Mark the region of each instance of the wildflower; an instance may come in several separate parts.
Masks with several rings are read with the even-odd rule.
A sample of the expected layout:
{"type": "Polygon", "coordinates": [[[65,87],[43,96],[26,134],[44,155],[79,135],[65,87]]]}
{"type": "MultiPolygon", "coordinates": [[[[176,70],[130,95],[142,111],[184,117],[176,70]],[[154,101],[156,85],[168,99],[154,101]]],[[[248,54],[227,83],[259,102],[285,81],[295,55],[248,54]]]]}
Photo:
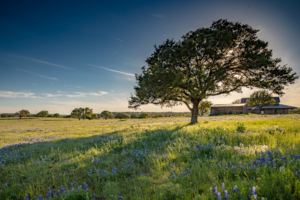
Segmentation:
{"type": "Polygon", "coordinates": [[[58,189],[57,194],[60,198],[60,190],[59,191],[58,189]]]}
{"type": "Polygon", "coordinates": [[[188,174],[190,171],[188,167],[187,172],[188,174]]]}
{"type": "Polygon", "coordinates": [[[43,200],[42,196],[40,194],[39,196],[39,200],[43,200]]]}
{"type": "Polygon", "coordinates": [[[237,192],[238,191],[238,187],[236,186],[234,186],[233,192],[237,192]]]}
{"type": "Polygon", "coordinates": [[[222,183],[222,188],[223,192],[225,189],[225,185],[226,184],[222,183]]]}
{"type": "Polygon", "coordinates": [[[224,194],[225,200],[228,200],[228,191],[226,190],[225,189],[224,194]]]}
{"type": "Polygon", "coordinates": [[[218,165],[219,169],[223,169],[222,168],[220,164],[218,165]]]}
{"type": "Polygon", "coordinates": [[[84,182],[83,189],[86,191],[88,188],[87,184],[84,182]]]}
{"type": "Polygon", "coordinates": [[[27,194],[26,196],[26,200],[30,200],[29,196],[27,194]]]}
{"type": "Polygon", "coordinates": [[[92,197],[95,199],[96,197],[96,195],[94,193],[92,197]]]}
{"type": "Polygon", "coordinates": [[[8,188],[8,184],[6,182],[5,184],[5,188],[8,188]]]}

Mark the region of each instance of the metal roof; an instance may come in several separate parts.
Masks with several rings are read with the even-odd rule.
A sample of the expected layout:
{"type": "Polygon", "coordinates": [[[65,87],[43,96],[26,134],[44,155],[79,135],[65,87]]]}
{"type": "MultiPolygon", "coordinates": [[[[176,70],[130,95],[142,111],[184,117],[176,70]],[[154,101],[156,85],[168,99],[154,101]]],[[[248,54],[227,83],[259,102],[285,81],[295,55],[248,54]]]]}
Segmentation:
{"type": "Polygon", "coordinates": [[[215,104],[210,107],[239,107],[247,105],[244,103],[240,104],[215,104]]]}
{"type": "MultiPolygon", "coordinates": [[[[265,106],[262,107],[262,109],[284,109],[282,108],[287,109],[294,109],[298,107],[295,107],[291,106],[280,104],[279,105],[265,106]]],[[[259,109],[259,108],[255,106],[253,107],[248,107],[248,109],[259,109]]]]}
{"type": "MultiPolygon", "coordinates": [[[[278,97],[273,97],[273,99],[277,102],[275,103],[279,103],[280,102],[280,98],[278,97]]],[[[250,98],[241,98],[241,103],[246,103],[246,100],[250,98]]]]}

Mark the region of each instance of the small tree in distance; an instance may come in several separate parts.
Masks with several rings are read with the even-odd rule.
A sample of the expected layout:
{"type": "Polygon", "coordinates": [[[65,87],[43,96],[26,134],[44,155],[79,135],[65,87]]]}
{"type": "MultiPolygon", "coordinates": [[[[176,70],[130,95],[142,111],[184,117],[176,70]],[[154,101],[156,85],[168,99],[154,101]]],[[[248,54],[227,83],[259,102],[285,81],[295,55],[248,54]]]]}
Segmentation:
{"type": "Polygon", "coordinates": [[[233,101],[232,104],[241,104],[241,99],[237,99],[233,101]]]}
{"type": "Polygon", "coordinates": [[[141,113],[139,116],[139,118],[151,118],[150,114],[146,113],[141,113]]]}
{"type": "Polygon", "coordinates": [[[81,108],[75,108],[71,113],[71,117],[75,117],[79,119],[79,121],[82,117],[84,113],[84,108],[80,107],[81,108]]]}
{"type": "Polygon", "coordinates": [[[131,117],[129,115],[125,113],[120,112],[116,114],[115,117],[115,118],[120,119],[127,119],[131,117]]]}
{"type": "Polygon", "coordinates": [[[106,110],[104,111],[99,115],[102,117],[106,119],[110,119],[114,117],[114,115],[109,111],[106,110]]]}
{"type": "Polygon", "coordinates": [[[136,113],[132,113],[130,116],[130,118],[134,119],[132,118],[138,118],[138,115],[136,113]]]}
{"type": "Polygon", "coordinates": [[[20,119],[22,118],[20,117],[25,117],[30,115],[30,112],[27,110],[22,110],[15,113],[15,116],[16,114],[19,118],[20,119]]]}
{"type": "Polygon", "coordinates": [[[202,117],[204,114],[204,113],[208,112],[213,104],[212,102],[208,101],[202,101],[199,105],[199,111],[201,114],[202,117]]]}
{"type": "Polygon", "coordinates": [[[259,91],[257,91],[252,93],[250,96],[250,98],[246,101],[248,106],[257,106],[259,109],[261,114],[261,110],[263,106],[272,105],[274,105],[276,102],[270,93],[267,92],[269,91],[263,90],[259,91]]]}
{"type": "Polygon", "coordinates": [[[38,114],[37,112],[37,117],[43,117],[41,118],[45,117],[48,117],[49,113],[47,112],[49,111],[44,110],[40,111],[38,114]]]}
{"type": "Polygon", "coordinates": [[[55,113],[53,116],[53,117],[58,118],[60,118],[60,114],[59,113],[55,113]]]}

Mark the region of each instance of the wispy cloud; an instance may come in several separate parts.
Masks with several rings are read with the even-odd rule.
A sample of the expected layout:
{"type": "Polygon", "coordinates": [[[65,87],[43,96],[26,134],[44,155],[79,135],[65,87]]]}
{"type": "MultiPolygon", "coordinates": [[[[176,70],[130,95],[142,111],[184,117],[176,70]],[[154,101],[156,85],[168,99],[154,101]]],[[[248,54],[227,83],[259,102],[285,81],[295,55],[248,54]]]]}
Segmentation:
{"type": "Polygon", "coordinates": [[[35,96],[35,93],[27,92],[20,92],[4,91],[0,91],[0,97],[7,98],[40,98],[42,97],[35,96]]]}
{"type": "Polygon", "coordinates": [[[25,72],[31,74],[45,78],[53,80],[59,80],[56,78],[50,77],[39,74],[32,72],[20,69],[15,69],[17,70],[25,72]]]}
{"type": "Polygon", "coordinates": [[[32,61],[44,64],[53,66],[62,68],[72,70],[74,69],[65,66],[49,62],[40,60],[33,58],[28,57],[19,55],[9,54],[9,56],[16,58],[18,58],[32,61]]]}
{"type": "Polygon", "coordinates": [[[162,14],[150,14],[153,16],[159,18],[164,18],[166,17],[162,14]]]}
{"type": "Polygon", "coordinates": [[[85,97],[89,95],[94,96],[101,96],[109,93],[104,91],[100,91],[97,93],[88,93],[78,92],[74,92],[75,94],[70,95],[66,95],[66,96],[71,98],[78,97],[85,97]]]}
{"type": "Polygon", "coordinates": [[[118,38],[112,37],[115,39],[123,42],[124,41],[118,38]]]}
{"type": "Polygon", "coordinates": [[[123,72],[111,69],[105,68],[100,66],[90,65],[92,64],[88,64],[86,65],[91,66],[104,69],[110,71],[114,72],[119,73],[130,76],[136,76],[134,74],[123,72]]]}
{"type": "Polygon", "coordinates": [[[45,97],[50,97],[50,98],[54,97],[58,97],[62,95],[60,94],[49,94],[43,93],[43,95],[47,96],[45,97]]]}

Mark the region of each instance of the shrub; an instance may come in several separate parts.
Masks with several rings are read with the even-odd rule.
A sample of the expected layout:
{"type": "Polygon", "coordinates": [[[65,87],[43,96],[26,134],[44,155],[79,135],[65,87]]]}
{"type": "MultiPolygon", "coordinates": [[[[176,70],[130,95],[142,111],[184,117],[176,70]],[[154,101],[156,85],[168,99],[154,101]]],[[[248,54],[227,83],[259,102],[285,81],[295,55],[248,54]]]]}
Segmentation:
{"type": "Polygon", "coordinates": [[[138,118],[138,115],[134,113],[130,115],[130,118],[138,118]]]}
{"type": "Polygon", "coordinates": [[[59,113],[55,113],[54,116],[54,117],[59,118],[60,118],[60,114],[59,113]]]}
{"type": "Polygon", "coordinates": [[[150,114],[146,113],[141,113],[139,116],[139,118],[151,118],[150,114]]]}
{"type": "Polygon", "coordinates": [[[127,114],[125,113],[120,113],[122,112],[118,113],[115,115],[115,118],[120,119],[127,119],[131,117],[127,114]]]}
{"type": "Polygon", "coordinates": [[[239,123],[238,122],[236,131],[240,133],[243,133],[244,132],[246,128],[244,124],[243,123],[239,123]]]}

